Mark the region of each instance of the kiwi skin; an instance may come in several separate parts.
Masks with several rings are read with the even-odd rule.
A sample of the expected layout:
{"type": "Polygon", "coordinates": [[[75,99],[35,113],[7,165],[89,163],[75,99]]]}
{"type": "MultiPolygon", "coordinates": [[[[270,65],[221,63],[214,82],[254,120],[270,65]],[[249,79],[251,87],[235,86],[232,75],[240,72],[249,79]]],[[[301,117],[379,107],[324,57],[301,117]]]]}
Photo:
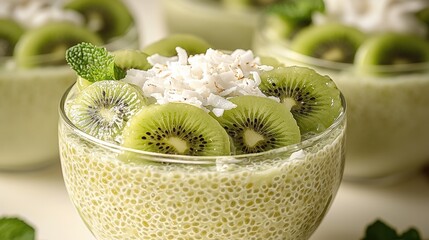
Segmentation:
{"type": "Polygon", "coordinates": [[[232,140],[236,154],[258,153],[298,143],[301,139],[300,131],[298,126],[290,111],[281,104],[272,99],[258,96],[245,95],[231,98],[229,100],[238,106],[232,109],[226,110],[221,117],[213,116],[224,128],[232,140]]]}
{"type": "Polygon", "coordinates": [[[0,32],[0,41],[5,41],[6,44],[5,49],[0,49],[0,56],[12,56],[13,54],[14,48],[16,44],[22,35],[25,31],[23,27],[21,27],[21,25],[14,21],[10,19],[0,19],[0,23],[1,27],[0,32]]]}
{"type": "MultiPolygon", "coordinates": [[[[414,70],[410,66],[406,66],[415,63],[422,63],[429,62],[429,42],[422,38],[417,36],[407,35],[388,32],[390,33],[383,33],[373,36],[363,43],[356,54],[355,61],[357,68],[365,72],[374,70],[377,68],[370,68],[376,66],[382,66],[395,65],[395,69],[407,70],[406,72],[414,70]]],[[[378,71],[379,74],[386,74],[388,72],[378,71]]]]}
{"type": "Polygon", "coordinates": [[[332,80],[327,76],[322,76],[312,69],[304,67],[294,66],[288,67],[279,67],[270,71],[264,72],[260,75],[261,81],[260,88],[262,92],[268,96],[278,97],[283,105],[290,110],[296,120],[302,135],[309,133],[317,133],[321,132],[330,126],[336,120],[343,110],[340,91],[332,80]]]}
{"type": "Polygon", "coordinates": [[[14,53],[14,57],[18,66],[22,68],[28,68],[37,67],[42,65],[46,66],[51,65],[62,65],[66,64],[65,57],[65,53],[68,48],[82,42],[89,42],[95,45],[102,45],[103,42],[98,35],[90,31],[86,28],[67,22],[52,22],[31,30],[22,35],[15,47],[14,53]]]}
{"type": "Polygon", "coordinates": [[[366,39],[366,35],[357,29],[353,27],[335,23],[329,23],[322,25],[312,25],[304,28],[294,36],[291,42],[290,48],[295,51],[304,55],[329,61],[345,63],[353,63],[356,52],[359,47],[366,39]]]}
{"type": "Polygon", "coordinates": [[[211,48],[211,46],[208,42],[201,38],[188,34],[174,34],[159,40],[148,45],[141,50],[148,55],[158,54],[163,56],[170,57],[177,55],[176,47],[180,47],[186,50],[189,55],[193,55],[203,53],[205,53],[207,49],[211,48]]]}
{"type": "MultiPolygon", "coordinates": [[[[96,32],[105,42],[109,42],[112,38],[123,35],[129,30],[133,23],[133,19],[127,7],[119,0],[72,0],[67,3],[64,6],[65,9],[70,9],[82,13],[86,20],[87,24],[91,25],[91,21],[100,22],[101,26],[96,32]]],[[[92,26],[87,26],[90,28],[92,26]]]]}
{"type": "Polygon", "coordinates": [[[125,147],[140,150],[168,154],[199,156],[219,156],[230,155],[230,143],[229,138],[226,132],[215,119],[203,110],[195,106],[185,103],[172,102],[165,104],[153,104],[145,107],[130,119],[122,134],[123,140],[122,146],[125,147]]]}

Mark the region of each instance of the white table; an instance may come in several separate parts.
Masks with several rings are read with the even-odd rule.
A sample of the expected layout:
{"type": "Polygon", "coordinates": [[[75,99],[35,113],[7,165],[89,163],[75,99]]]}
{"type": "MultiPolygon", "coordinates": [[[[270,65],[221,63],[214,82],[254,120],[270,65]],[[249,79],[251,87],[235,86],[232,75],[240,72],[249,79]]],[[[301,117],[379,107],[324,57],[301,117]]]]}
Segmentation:
{"type": "MultiPolygon", "coordinates": [[[[326,217],[314,235],[311,240],[360,240],[363,235],[363,231],[367,224],[378,218],[382,218],[401,231],[413,226],[417,227],[425,238],[429,238],[429,178],[417,175],[397,185],[385,186],[375,186],[364,184],[343,183],[333,204],[326,217]]],[[[37,230],[37,240],[93,240],[92,236],[83,223],[69,200],[63,182],[59,162],[53,166],[38,171],[15,173],[0,173],[0,216],[8,215],[21,217],[33,225],[37,230]]],[[[128,0],[130,5],[141,22],[140,27],[143,33],[142,45],[162,38],[166,33],[162,23],[161,9],[157,0],[128,0]]]]}

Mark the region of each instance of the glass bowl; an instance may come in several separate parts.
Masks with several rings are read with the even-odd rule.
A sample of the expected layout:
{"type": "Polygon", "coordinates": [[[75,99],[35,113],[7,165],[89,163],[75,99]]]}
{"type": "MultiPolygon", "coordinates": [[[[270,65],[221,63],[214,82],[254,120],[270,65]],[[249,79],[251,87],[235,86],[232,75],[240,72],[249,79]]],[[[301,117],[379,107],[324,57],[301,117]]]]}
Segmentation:
{"type": "Polygon", "coordinates": [[[273,56],[286,65],[301,65],[313,68],[319,72],[330,76],[335,82],[346,98],[348,108],[347,149],[345,170],[344,175],[346,179],[360,181],[385,181],[389,182],[400,179],[414,173],[429,161],[429,126],[426,121],[429,117],[429,63],[409,64],[400,67],[392,66],[382,66],[360,69],[351,64],[339,63],[318,59],[300,54],[291,50],[287,41],[273,40],[265,30],[263,22],[254,37],[254,50],[257,54],[273,56]]]}
{"type": "Polygon", "coordinates": [[[75,96],[76,86],[70,92],[66,92],[61,102],[59,129],[59,141],[62,169],[66,187],[72,202],[83,220],[96,238],[100,239],[308,239],[318,226],[333,201],[342,179],[345,153],[344,145],[346,121],[345,104],[343,99],[344,111],[330,128],[298,144],[258,154],[230,156],[197,157],[161,154],[129,149],[99,140],[77,129],[66,116],[67,101],[75,96]]]}
{"type": "Polygon", "coordinates": [[[195,0],[162,0],[161,2],[164,12],[167,28],[170,33],[189,33],[203,38],[210,42],[214,48],[219,49],[231,50],[238,49],[250,49],[251,47],[253,33],[257,26],[259,10],[255,8],[227,8],[220,3],[215,1],[195,0]]]}
{"type": "MultiPolygon", "coordinates": [[[[62,95],[67,88],[75,82],[76,75],[67,64],[58,65],[58,60],[63,61],[64,56],[43,55],[34,57],[34,61],[38,67],[30,68],[20,68],[15,65],[13,57],[0,57],[0,170],[12,171],[37,169],[51,164],[59,160],[57,129],[58,117],[58,105],[62,95]]],[[[138,30],[133,26],[127,34],[114,40],[105,46],[109,50],[124,48],[139,48],[138,30]]]]}

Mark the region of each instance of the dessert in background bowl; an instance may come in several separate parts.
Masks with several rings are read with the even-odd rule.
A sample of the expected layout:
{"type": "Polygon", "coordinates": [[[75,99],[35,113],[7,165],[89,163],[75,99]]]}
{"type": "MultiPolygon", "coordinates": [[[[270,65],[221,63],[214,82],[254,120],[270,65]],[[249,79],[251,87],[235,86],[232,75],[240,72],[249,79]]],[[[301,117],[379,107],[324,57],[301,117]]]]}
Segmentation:
{"type": "Polygon", "coordinates": [[[215,48],[220,49],[234,50],[239,48],[244,49],[250,49],[253,35],[256,29],[261,8],[279,0],[257,0],[253,1],[219,0],[177,0],[173,1],[167,0],[161,0],[165,16],[166,23],[168,31],[175,34],[180,33],[192,34],[203,38],[209,41],[215,48]]]}
{"type": "Polygon", "coordinates": [[[103,1],[69,0],[71,1],[2,1],[0,5],[1,9],[0,16],[0,161],[0,170],[28,170],[42,167],[59,160],[57,131],[58,119],[58,106],[62,95],[67,88],[75,82],[76,75],[66,63],[64,57],[66,49],[71,46],[84,41],[96,44],[103,44],[110,49],[126,46],[132,48],[138,48],[138,36],[131,17],[121,1],[109,1],[109,5],[103,1]]]}
{"type": "Polygon", "coordinates": [[[398,179],[397,177],[413,173],[429,161],[429,127],[426,123],[429,115],[429,43],[425,38],[428,34],[428,20],[423,13],[429,9],[429,2],[425,1],[327,1],[325,10],[321,8],[308,9],[300,15],[305,21],[297,21],[295,17],[288,16],[284,6],[268,11],[255,37],[254,50],[261,55],[269,55],[288,65],[299,65],[308,66],[332,77],[345,96],[348,106],[347,148],[345,174],[346,179],[365,180],[398,179]]]}
{"type": "Polygon", "coordinates": [[[184,35],[175,35],[152,44],[141,51],[122,50],[112,53],[88,43],[75,46],[67,50],[67,59],[79,76],[77,84],[65,93],[61,103],[59,133],[59,141],[64,181],[70,197],[83,220],[97,239],[308,239],[322,220],[334,198],[341,181],[344,165],[344,143],[346,122],[345,103],[339,90],[329,77],[320,75],[311,69],[302,67],[277,67],[275,60],[264,58],[272,65],[265,65],[249,50],[236,50],[226,53],[213,49],[201,39],[184,35]],[[277,97],[272,95],[279,92],[283,93],[277,97]]]}

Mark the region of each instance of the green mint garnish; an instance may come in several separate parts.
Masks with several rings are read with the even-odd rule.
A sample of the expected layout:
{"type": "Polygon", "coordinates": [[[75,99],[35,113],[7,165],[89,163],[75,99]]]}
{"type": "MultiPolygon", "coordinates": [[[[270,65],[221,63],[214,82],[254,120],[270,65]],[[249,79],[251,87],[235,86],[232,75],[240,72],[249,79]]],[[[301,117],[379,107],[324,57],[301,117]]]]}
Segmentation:
{"type": "Polygon", "coordinates": [[[66,60],[73,70],[81,77],[91,82],[103,80],[115,80],[123,78],[126,75],[125,71],[115,66],[114,60],[114,56],[108,52],[106,48],[96,46],[90,43],[81,43],[70,48],[66,52],[66,60]]]}
{"type": "Polygon", "coordinates": [[[420,236],[417,230],[413,228],[412,228],[401,234],[401,235],[396,232],[397,231],[380,220],[376,220],[376,221],[367,227],[366,231],[365,236],[362,240],[421,240],[420,236]]]}
{"type": "Polygon", "coordinates": [[[283,0],[276,4],[274,4],[267,9],[269,13],[277,14],[286,19],[295,23],[300,23],[311,22],[313,13],[316,12],[325,12],[325,6],[323,0],[283,0]]]}
{"type": "Polygon", "coordinates": [[[35,238],[35,229],[23,221],[17,218],[0,218],[0,239],[3,240],[34,240],[35,238]]]}

